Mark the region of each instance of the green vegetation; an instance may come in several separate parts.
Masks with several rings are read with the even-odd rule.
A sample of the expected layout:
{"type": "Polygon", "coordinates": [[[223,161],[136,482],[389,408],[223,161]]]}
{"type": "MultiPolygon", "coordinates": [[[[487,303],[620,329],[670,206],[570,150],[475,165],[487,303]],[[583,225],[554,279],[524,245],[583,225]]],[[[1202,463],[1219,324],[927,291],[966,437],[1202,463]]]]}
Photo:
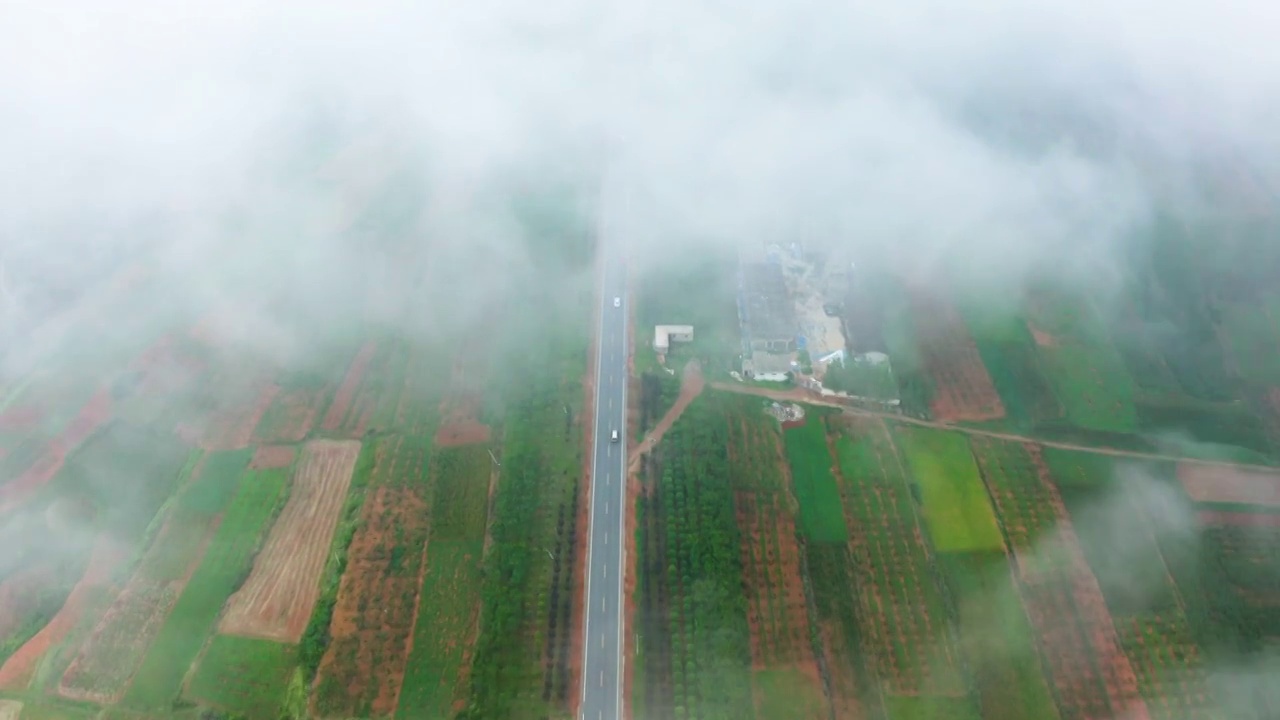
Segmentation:
{"type": "Polygon", "coordinates": [[[1030,306],[1030,322],[1037,331],[1047,333],[1048,337],[1038,348],[1039,356],[1058,399],[1065,409],[1067,419],[1083,429],[1110,432],[1133,432],[1137,427],[1138,419],[1134,404],[1134,384],[1119,353],[1111,341],[1097,312],[1086,298],[1075,295],[1068,296],[1046,291],[1030,306]]]}
{"type": "Polygon", "coordinates": [[[1233,304],[1227,306],[1223,316],[1222,326],[1232,358],[1240,375],[1247,380],[1263,385],[1280,386],[1280,363],[1276,359],[1280,354],[1280,334],[1277,330],[1277,320],[1280,316],[1280,294],[1268,292],[1257,302],[1233,304]]]}
{"type": "Polygon", "coordinates": [[[898,386],[889,360],[876,361],[860,354],[838,362],[830,363],[822,380],[824,387],[836,391],[843,391],[855,396],[877,400],[889,401],[898,399],[898,386]]]}
{"type": "Polygon", "coordinates": [[[708,254],[691,261],[687,256],[673,257],[673,262],[648,272],[644,283],[639,284],[635,298],[636,368],[657,372],[653,348],[653,326],[661,324],[686,324],[694,326],[694,340],[689,344],[674,343],[666,363],[673,368],[681,368],[687,358],[696,357],[706,361],[704,366],[714,372],[726,372],[735,367],[735,358],[742,350],[736,307],[737,278],[735,272],[736,262],[732,254],[708,254]]]}
{"type": "Polygon", "coordinates": [[[279,720],[291,674],[296,663],[296,646],[286,645],[266,640],[216,634],[210,643],[191,678],[186,694],[200,701],[229,712],[241,714],[249,720],[279,720]]]}
{"type": "Polygon", "coordinates": [[[467,689],[459,675],[464,653],[474,631],[481,586],[480,566],[487,520],[489,478],[492,466],[486,445],[472,445],[440,450],[435,457],[435,480],[430,535],[427,544],[426,572],[418,599],[417,623],[414,629],[413,650],[408,663],[396,715],[406,720],[452,718],[454,701],[467,698],[467,689]]]}
{"type": "Polygon", "coordinates": [[[979,299],[965,294],[958,304],[988,372],[1006,410],[1004,423],[1015,429],[1026,432],[1043,422],[1057,420],[1063,416],[1063,409],[1045,376],[1033,337],[1022,314],[999,306],[993,307],[990,298],[979,299]]]}
{"type": "Polygon", "coordinates": [[[735,519],[734,497],[728,474],[728,430],[723,408],[713,394],[695,401],[660,444],[654,504],[662,525],[650,529],[664,533],[664,554],[653,559],[664,569],[661,581],[670,591],[662,623],[670,632],[672,709],[676,717],[729,718],[749,717],[752,712],[749,635],[744,598],[741,593],[743,570],[739,548],[741,539],[735,519]]]}
{"type": "Polygon", "coordinates": [[[963,435],[933,430],[901,428],[898,436],[913,477],[920,488],[921,502],[933,544],[941,552],[1000,549],[1004,545],[989,501],[980,478],[966,439],[963,435]]]}
{"type": "Polygon", "coordinates": [[[794,491],[800,508],[799,517],[801,531],[810,540],[817,542],[844,542],[848,535],[837,485],[831,473],[832,460],[826,444],[825,427],[820,413],[809,407],[806,424],[800,427],[790,428],[784,432],[787,457],[791,468],[794,491]]]}
{"type": "Polygon", "coordinates": [[[1041,668],[1032,632],[1023,609],[1011,589],[1011,579],[1006,556],[997,552],[938,553],[938,563],[950,591],[961,638],[965,639],[964,649],[969,672],[973,680],[983,720],[1023,720],[1027,718],[1058,718],[1059,714],[1041,668]]]}
{"type": "Polygon", "coordinates": [[[148,651],[123,701],[126,706],[149,710],[168,708],[177,697],[184,677],[210,632],[225,601],[246,579],[251,568],[253,557],[265,532],[287,498],[287,471],[271,470],[245,473],[242,478],[239,489],[224,513],[221,524],[208,546],[203,560],[190,580],[148,651]]]}
{"type": "MultiPolygon", "coordinates": [[[[958,654],[946,628],[947,609],[945,597],[932,568],[932,561],[904,470],[887,428],[879,421],[865,420],[843,424],[835,441],[844,485],[842,491],[857,529],[851,568],[852,586],[872,610],[861,617],[860,637],[865,639],[864,648],[886,693],[954,695],[963,691],[963,679],[953,657],[958,654]]],[[[832,571],[831,562],[810,563],[816,593],[821,601],[828,592],[841,592],[839,583],[824,578],[832,571]]]]}
{"type": "Polygon", "coordinates": [[[984,716],[980,714],[968,697],[929,697],[925,696],[911,697],[896,696],[885,699],[886,713],[891,720],[985,720],[984,716]]]}
{"type": "Polygon", "coordinates": [[[921,417],[929,417],[929,406],[934,394],[934,381],[927,369],[920,345],[916,336],[916,329],[909,298],[899,279],[888,275],[880,277],[882,299],[885,314],[882,326],[883,337],[898,386],[898,393],[903,411],[910,415],[921,417]]]}
{"type": "Polygon", "coordinates": [[[483,565],[481,633],[475,648],[467,713],[474,718],[537,718],[566,702],[570,692],[566,651],[573,600],[572,565],[575,551],[578,486],[581,469],[581,424],[573,417],[582,405],[581,377],[585,371],[586,343],[580,334],[544,328],[534,340],[515,332],[505,340],[522,343],[523,364],[506,376],[499,389],[505,404],[502,461],[490,534],[491,544],[483,565]]]}

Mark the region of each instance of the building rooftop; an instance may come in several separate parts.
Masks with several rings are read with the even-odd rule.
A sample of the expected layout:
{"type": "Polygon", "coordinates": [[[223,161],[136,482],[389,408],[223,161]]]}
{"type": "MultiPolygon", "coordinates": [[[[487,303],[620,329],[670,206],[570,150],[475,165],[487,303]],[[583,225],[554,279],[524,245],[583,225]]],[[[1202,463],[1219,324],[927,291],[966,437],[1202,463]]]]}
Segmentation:
{"type": "Polygon", "coordinates": [[[682,336],[691,338],[695,328],[691,325],[655,325],[654,344],[655,349],[659,349],[668,348],[671,335],[682,336]]]}
{"type": "Polygon", "coordinates": [[[798,334],[798,324],[793,306],[780,266],[772,263],[747,263],[742,266],[740,302],[744,320],[752,337],[762,339],[792,339],[798,334]]]}

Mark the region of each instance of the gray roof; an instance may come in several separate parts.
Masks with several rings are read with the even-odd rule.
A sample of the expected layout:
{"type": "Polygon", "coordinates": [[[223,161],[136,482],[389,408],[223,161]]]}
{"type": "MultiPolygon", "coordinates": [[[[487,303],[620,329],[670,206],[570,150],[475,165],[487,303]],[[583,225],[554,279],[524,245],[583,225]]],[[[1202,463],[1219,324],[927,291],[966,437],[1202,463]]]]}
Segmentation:
{"type": "Polygon", "coordinates": [[[749,263],[742,266],[742,284],[740,298],[740,308],[752,337],[763,340],[792,339],[797,336],[799,326],[792,301],[787,290],[781,267],[772,263],[749,263]]]}

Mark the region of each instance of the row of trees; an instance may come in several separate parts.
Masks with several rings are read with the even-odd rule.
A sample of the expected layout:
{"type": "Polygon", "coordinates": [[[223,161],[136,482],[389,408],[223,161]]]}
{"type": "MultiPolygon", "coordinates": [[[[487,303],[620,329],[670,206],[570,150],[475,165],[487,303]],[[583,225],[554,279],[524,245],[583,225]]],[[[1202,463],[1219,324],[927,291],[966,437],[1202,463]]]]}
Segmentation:
{"type": "Polygon", "coordinates": [[[750,651],[745,599],[742,594],[742,571],[739,533],[734,514],[734,498],[728,470],[728,428],[724,414],[713,404],[700,402],[692,406],[666,437],[660,459],[659,495],[668,521],[666,528],[666,575],[675,596],[669,610],[673,653],[672,661],[676,717],[717,718],[740,718],[752,714],[749,667],[750,651]]]}

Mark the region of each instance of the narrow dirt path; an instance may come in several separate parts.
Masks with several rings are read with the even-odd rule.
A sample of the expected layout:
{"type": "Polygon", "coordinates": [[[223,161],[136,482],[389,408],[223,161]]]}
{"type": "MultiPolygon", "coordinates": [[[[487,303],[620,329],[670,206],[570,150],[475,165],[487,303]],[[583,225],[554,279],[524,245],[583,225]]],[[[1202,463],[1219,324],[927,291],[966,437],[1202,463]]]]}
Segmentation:
{"type": "Polygon", "coordinates": [[[628,460],[628,473],[638,473],[640,460],[647,450],[655,446],[696,397],[700,395],[706,386],[697,360],[691,360],[686,364],[682,373],[680,393],[676,401],[663,417],[631,451],[628,460]]]}
{"type": "Polygon", "coordinates": [[[717,390],[758,396],[778,401],[791,402],[837,408],[848,414],[869,417],[876,417],[891,422],[952,431],[978,436],[1016,442],[1030,442],[1041,446],[1120,457],[1178,462],[1206,466],[1253,470],[1272,474],[1278,471],[1274,467],[1251,464],[1190,458],[1174,455],[1077,444],[971,427],[936,421],[924,420],[894,413],[863,409],[816,396],[803,389],[777,390],[734,383],[713,382],[708,385],[717,390]]]}

